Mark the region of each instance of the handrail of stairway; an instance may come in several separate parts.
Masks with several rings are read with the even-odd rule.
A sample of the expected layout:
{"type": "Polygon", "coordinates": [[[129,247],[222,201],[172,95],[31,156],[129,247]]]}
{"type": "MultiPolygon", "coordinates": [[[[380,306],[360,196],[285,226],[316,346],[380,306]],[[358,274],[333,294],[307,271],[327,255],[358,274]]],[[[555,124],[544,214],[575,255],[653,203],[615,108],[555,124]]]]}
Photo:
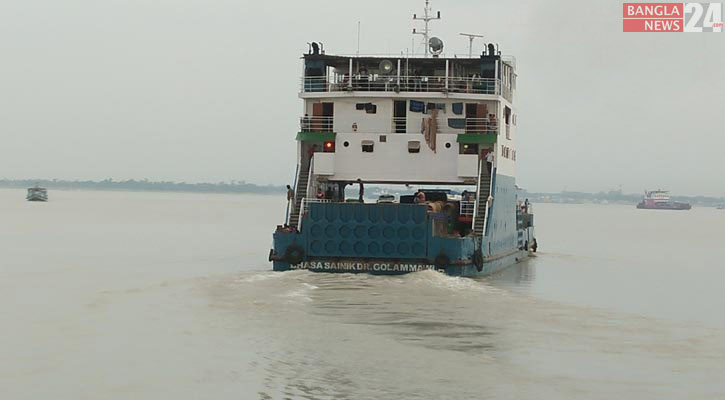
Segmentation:
{"type": "Polygon", "coordinates": [[[486,206],[484,216],[484,220],[482,236],[485,236],[487,232],[488,228],[488,224],[489,206],[488,198],[491,198],[492,190],[493,190],[494,178],[493,173],[494,175],[495,168],[492,167],[489,178],[489,189],[488,191],[489,195],[485,203],[486,206]]]}
{"type": "Polygon", "coordinates": [[[313,157],[311,157],[309,164],[307,178],[307,184],[305,190],[305,195],[301,198],[300,208],[298,211],[299,214],[297,224],[297,230],[301,233],[301,227],[302,223],[303,215],[305,208],[304,204],[307,196],[309,195],[309,191],[313,166],[313,157]]]}
{"type": "Polygon", "coordinates": [[[479,201],[481,192],[480,189],[481,175],[483,172],[484,165],[484,161],[482,158],[479,162],[479,170],[476,185],[476,202],[473,216],[471,226],[474,230],[474,234],[476,233],[475,231],[476,221],[478,213],[478,208],[481,206],[479,201]]]}

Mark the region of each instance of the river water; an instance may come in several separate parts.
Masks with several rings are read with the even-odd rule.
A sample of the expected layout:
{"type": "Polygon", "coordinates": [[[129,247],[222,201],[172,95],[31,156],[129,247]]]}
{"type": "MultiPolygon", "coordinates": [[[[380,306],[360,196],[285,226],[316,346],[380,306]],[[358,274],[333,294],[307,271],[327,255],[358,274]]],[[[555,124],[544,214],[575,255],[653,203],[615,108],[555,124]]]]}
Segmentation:
{"type": "Polygon", "coordinates": [[[451,399],[474,398],[487,399],[725,399],[725,273],[721,256],[725,211],[697,208],[687,212],[636,210],[633,206],[535,204],[536,222],[540,248],[538,256],[487,279],[453,278],[429,271],[397,277],[299,272],[273,273],[266,259],[274,226],[284,215],[284,196],[74,191],[50,191],[50,203],[25,203],[23,190],[0,189],[0,399],[451,399]]]}

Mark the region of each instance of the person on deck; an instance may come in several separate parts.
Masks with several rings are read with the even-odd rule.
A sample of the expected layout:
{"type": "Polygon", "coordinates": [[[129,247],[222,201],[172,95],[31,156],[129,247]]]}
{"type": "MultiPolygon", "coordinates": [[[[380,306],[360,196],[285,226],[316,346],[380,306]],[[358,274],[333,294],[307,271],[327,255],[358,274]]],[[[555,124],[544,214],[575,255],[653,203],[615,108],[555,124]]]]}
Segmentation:
{"type": "Polygon", "coordinates": [[[290,205],[290,213],[293,213],[295,205],[294,202],[295,195],[294,190],[289,186],[291,185],[286,185],[287,191],[287,200],[290,205]]]}

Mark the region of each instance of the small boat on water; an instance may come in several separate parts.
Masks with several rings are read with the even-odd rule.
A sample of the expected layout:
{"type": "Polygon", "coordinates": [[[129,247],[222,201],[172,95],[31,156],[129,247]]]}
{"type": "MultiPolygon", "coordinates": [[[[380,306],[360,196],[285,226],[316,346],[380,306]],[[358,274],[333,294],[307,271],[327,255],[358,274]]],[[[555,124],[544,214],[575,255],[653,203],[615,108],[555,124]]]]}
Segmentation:
{"type": "Polygon", "coordinates": [[[27,195],[26,197],[27,201],[40,201],[44,202],[48,201],[47,189],[36,186],[31,188],[27,189],[27,195]]]}
{"type": "Polygon", "coordinates": [[[662,190],[654,190],[652,191],[645,191],[645,195],[642,201],[636,205],[638,209],[647,209],[670,210],[691,210],[691,204],[672,201],[668,191],[662,190]]]}
{"type": "Polygon", "coordinates": [[[722,205],[718,205],[716,208],[716,209],[721,210],[725,210],[725,205],[721,204],[722,205]]]}

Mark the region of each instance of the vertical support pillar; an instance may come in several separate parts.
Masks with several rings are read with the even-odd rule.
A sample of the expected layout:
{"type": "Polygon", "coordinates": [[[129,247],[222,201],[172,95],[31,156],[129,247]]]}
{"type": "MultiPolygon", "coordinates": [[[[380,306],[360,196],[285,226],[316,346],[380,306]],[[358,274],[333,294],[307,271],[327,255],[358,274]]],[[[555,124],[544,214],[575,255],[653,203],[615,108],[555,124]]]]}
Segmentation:
{"type": "Polygon", "coordinates": [[[448,90],[449,86],[449,61],[447,58],[445,62],[445,67],[446,71],[445,72],[445,89],[448,90]]]}
{"type": "Polygon", "coordinates": [[[397,85],[399,89],[400,87],[400,78],[401,60],[399,59],[397,59],[397,85]]]}
{"type": "Polygon", "coordinates": [[[499,64],[500,60],[495,60],[495,73],[494,77],[495,81],[494,80],[495,88],[495,93],[493,94],[499,95],[501,94],[500,89],[499,67],[499,64]]]}
{"type": "Polygon", "coordinates": [[[348,88],[352,88],[352,84],[353,76],[352,78],[353,66],[353,58],[350,58],[349,63],[349,67],[348,84],[348,88]]]}

